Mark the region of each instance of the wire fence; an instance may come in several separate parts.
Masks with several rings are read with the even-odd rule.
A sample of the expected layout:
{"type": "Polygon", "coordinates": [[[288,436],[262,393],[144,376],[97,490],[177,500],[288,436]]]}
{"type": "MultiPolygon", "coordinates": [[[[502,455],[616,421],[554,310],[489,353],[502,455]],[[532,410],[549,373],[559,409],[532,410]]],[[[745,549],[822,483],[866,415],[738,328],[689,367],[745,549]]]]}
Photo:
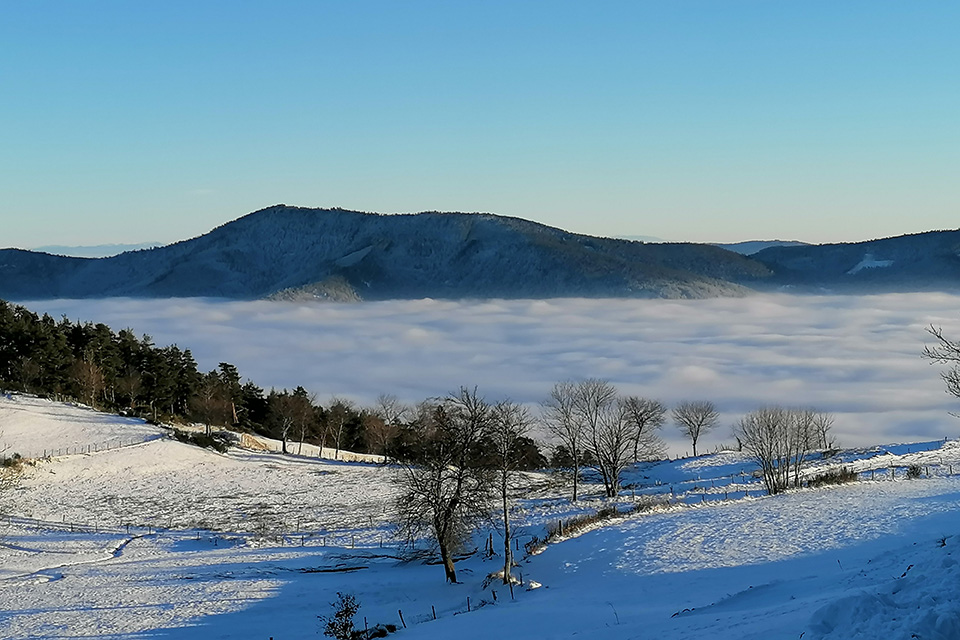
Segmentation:
{"type": "Polygon", "coordinates": [[[78,443],[47,448],[33,451],[12,450],[8,452],[9,455],[18,454],[23,458],[40,458],[44,459],[65,456],[97,453],[127,447],[139,445],[148,442],[165,438],[166,434],[146,434],[138,436],[129,436],[92,443],[78,443]]]}

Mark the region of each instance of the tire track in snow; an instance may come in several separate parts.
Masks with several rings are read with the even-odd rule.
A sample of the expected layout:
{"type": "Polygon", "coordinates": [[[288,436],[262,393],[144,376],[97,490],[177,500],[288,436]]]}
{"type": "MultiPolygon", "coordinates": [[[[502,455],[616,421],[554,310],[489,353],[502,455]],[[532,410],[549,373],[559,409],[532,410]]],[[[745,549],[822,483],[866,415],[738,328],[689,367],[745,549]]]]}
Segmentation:
{"type": "Polygon", "coordinates": [[[50,582],[62,579],[66,576],[57,570],[92,564],[96,564],[122,557],[123,553],[127,546],[137,539],[156,536],[156,534],[138,534],[125,539],[121,542],[107,555],[49,566],[30,572],[0,578],[0,588],[11,586],[27,581],[32,577],[39,578],[34,583],[50,582]],[[53,576],[44,575],[49,573],[53,576]]]}

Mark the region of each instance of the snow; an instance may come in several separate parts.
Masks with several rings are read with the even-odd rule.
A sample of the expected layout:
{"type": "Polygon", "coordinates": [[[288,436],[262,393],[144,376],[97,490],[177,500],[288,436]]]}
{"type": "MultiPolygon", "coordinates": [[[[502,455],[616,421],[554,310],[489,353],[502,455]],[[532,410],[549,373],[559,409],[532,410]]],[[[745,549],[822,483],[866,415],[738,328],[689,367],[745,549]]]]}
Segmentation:
{"type": "MultiPolygon", "coordinates": [[[[457,563],[460,585],[444,585],[441,567],[418,560],[397,547],[388,520],[395,494],[390,467],[233,448],[225,455],[174,441],[160,428],[78,407],[22,396],[0,400],[4,442],[24,451],[62,446],[84,447],[84,452],[30,461],[17,487],[0,495],[0,572],[0,638],[308,638],[323,634],[317,616],[329,614],[337,592],[354,593],[361,604],[356,624],[405,624],[401,637],[429,639],[508,637],[725,639],[798,638],[810,639],[907,638],[954,640],[960,636],[960,565],[960,476],[960,443],[953,441],[899,444],[811,456],[808,474],[844,466],[861,471],[861,482],[763,497],[753,463],[743,453],[727,451],[696,458],[636,465],[627,472],[620,505],[656,500],[658,507],[618,518],[551,543],[535,556],[519,551],[514,592],[487,577],[502,569],[502,559],[474,552],[457,563]],[[137,440],[141,442],[87,453],[88,443],[137,440]],[[907,481],[903,468],[911,464],[923,466],[923,478],[907,481]]],[[[518,491],[516,525],[521,544],[545,534],[547,524],[606,505],[588,477],[583,501],[571,506],[563,478],[529,473],[518,491]]],[[[479,548],[490,531],[477,534],[479,548]]]]}
{"type": "Polygon", "coordinates": [[[853,275],[865,269],[871,269],[889,267],[894,264],[894,260],[878,260],[874,258],[873,254],[867,253],[861,261],[854,267],[847,271],[847,275],[853,275]]]}

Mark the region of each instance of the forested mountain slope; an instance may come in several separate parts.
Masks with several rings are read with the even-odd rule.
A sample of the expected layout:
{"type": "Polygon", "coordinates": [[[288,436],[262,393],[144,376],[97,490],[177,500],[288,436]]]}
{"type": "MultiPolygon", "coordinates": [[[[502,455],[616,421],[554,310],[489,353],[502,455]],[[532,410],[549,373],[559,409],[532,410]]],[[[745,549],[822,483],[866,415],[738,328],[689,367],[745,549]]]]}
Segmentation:
{"type": "Polygon", "coordinates": [[[770,271],[758,262],[713,246],[692,244],[652,244],[578,235],[520,219],[484,214],[438,213],[383,215],[340,210],[307,209],[277,205],[243,217],[196,238],[164,247],[97,259],[70,258],[15,250],[0,250],[0,296],[9,299],[130,296],[141,297],[211,296],[232,298],[317,297],[337,300],[411,298],[612,296],[617,297],[706,297],[744,294],[744,285],[765,279],[770,271]]]}
{"type": "Polygon", "coordinates": [[[747,294],[752,290],[792,289],[801,291],[858,293],[889,291],[955,290],[960,282],[960,231],[938,231],[857,243],[768,247],[748,257],[713,245],[685,243],[647,243],[575,234],[522,219],[485,214],[435,213],[384,215],[334,209],[311,209],[278,205],[246,215],[204,235],[172,245],[96,259],[73,258],[12,249],[0,250],[0,298],[15,299],[110,297],[193,297],[361,300],[437,298],[661,297],[698,298],[747,294]]]}
{"type": "Polygon", "coordinates": [[[855,243],[770,247],[750,256],[771,269],[775,273],[771,281],[779,285],[802,289],[828,289],[832,291],[856,293],[937,290],[956,290],[960,284],[960,230],[921,233],[855,243]]]}

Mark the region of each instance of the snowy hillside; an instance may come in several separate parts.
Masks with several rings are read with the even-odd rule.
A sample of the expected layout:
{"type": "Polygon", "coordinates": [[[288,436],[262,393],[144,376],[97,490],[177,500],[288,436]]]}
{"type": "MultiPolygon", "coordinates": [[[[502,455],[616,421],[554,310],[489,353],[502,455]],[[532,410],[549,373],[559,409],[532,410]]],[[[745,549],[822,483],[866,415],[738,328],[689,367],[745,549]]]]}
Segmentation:
{"type": "MultiPolygon", "coordinates": [[[[407,558],[397,549],[390,525],[390,504],[395,491],[390,467],[316,458],[237,448],[223,455],[171,440],[163,428],[25,396],[0,398],[0,428],[8,452],[70,447],[77,451],[27,462],[17,486],[0,497],[0,638],[314,638],[322,635],[317,615],[328,615],[337,591],[354,594],[361,604],[357,625],[393,624],[401,637],[428,639],[510,637],[553,638],[596,637],[696,639],[805,638],[918,638],[946,640],[960,638],[960,564],[960,443],[953,441],[895,445],[810,457],[809,475],[844,467],[860,472],[860,482],[764,497],[751,460],[736,452],[639,465],[628,471],[618,503],[622,511],[645,504],[642,510],[531,549],[516,568],[524,583],[510,590],[483,577],[497,569],[498,560],[481,552],[490,530],[477,533],[478,550],[458,562],[462,584],[444,585],[442,568],[407,558]],[[920,478],[905,479],[911,464],[920,478]]],[[[564,478],[530,473],[516,495],[519,544],[543,538],[549,525],[604,505],[597,487],[578,505],[568,503],[564,478]]]]}

